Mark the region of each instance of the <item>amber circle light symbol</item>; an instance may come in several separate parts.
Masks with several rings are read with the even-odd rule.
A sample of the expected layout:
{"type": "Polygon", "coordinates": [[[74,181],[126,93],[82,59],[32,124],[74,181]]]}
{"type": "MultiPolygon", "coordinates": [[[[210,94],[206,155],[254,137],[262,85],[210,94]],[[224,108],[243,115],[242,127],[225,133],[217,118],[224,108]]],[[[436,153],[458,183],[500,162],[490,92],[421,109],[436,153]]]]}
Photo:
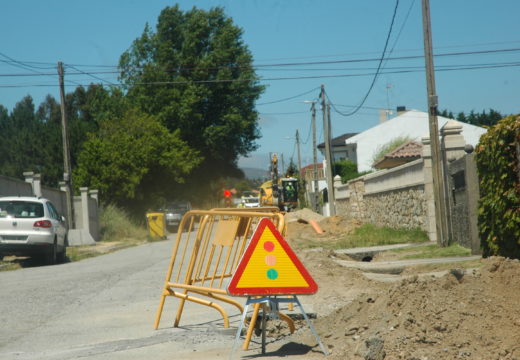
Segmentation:
{"type": "Polygon", "coordinates": [[[266,265],[270,266],[274,266],[276,263],[276,257],[274,255],[270,254],[265,257],[265,261],[266,265]]]}

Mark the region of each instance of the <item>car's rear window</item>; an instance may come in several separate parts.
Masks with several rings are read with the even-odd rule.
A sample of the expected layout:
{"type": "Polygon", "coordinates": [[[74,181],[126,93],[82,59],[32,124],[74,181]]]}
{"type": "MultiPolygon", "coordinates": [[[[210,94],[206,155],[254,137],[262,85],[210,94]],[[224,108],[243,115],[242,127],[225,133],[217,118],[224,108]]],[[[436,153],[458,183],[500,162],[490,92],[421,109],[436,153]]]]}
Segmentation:
{"type": "Polygon", "coordinates": [[[0,201],[0,219],[9,216],[19,218],[38,218],[44,216],[44,211],[43,204],[38,202],[24,201],[12,200],[14,201],[0,201]]]}

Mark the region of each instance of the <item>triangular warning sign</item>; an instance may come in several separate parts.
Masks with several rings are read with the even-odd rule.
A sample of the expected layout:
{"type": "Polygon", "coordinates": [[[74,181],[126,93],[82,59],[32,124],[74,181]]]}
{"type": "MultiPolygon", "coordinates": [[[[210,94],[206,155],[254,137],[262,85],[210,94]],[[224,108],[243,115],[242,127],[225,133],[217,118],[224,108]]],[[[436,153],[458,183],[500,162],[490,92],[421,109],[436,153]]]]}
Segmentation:
{"type": "Polygon", "coordinates": [[[317,292],[318,286],[288,244],[269,219],[263,218],[258,225],[247,248],[244,253],[226,291],[231,295],[284,295],[313,294],[317,292]]]}

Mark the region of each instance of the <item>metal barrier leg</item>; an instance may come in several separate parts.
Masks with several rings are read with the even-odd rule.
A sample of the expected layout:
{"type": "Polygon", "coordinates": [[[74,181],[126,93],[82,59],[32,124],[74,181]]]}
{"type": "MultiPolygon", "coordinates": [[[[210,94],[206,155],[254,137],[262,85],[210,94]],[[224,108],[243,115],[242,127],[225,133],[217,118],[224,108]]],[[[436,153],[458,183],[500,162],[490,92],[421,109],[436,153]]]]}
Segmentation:
{"type": "MultiPolygon", "coordinates": [[[[174,324],[174,327],[178,327],[183,310],[184,305],[185,301],[185,298],[181,298],[180,301],[174,324]]],[[[186,297],[188,291],[184,289],[183,293],[186,297]]]]}
{"type": "Polygon", "coordinates": [[[243,346],[243,350],[248,350],[249,346],[252,336],[257,319],[261,305],[260,303],[255,303],[253,312],[246,336],[243,346]]]}
{"type": "Polygon", "coordinates": [[[294,299],[301,311],[301,312],[305,319],[308,326],[315,337],[319,344],[321,349],[325,355],[328,355],[328,351],[326,349],[319,336],[315,330],[313,326],[303,308],[297,297],[298,296],[294,296],[294,299]]]}
{"type": "Polygon", "coordinates": [[[283,313],[279,312],[278,315],[280,318],[281,319],[286,322],[288,326],[291,333],[291,334],[294,333],[295,329],[294,321],[287,315],[283,313]]]}
{"type": "Polygon", "coordinates": [[[237,345],[240,338],[240,335],[245,322],[246,317],[249,305],[249,302],[246,302],[246,303],[242,316],[235,338],[230,355],[230,359],[232,359],[233,355],[236,350],[237,345]]]}
{"type": "Polygon", "coordinates": [[[157,330],[159,325],[163,309],[166,297],[167,296],[163,294],[161,297],[159,306],[157,311],[154,325],[154,329],[157,330]]]}

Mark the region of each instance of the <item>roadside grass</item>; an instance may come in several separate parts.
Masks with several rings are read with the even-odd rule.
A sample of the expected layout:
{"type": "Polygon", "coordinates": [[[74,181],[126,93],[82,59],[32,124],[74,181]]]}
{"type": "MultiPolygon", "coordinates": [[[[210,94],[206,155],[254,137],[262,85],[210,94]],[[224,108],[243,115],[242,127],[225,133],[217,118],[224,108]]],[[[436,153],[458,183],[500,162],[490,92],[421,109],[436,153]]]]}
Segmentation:
{"type": "Polygon", "coordinates": [[[345,238],[340,240],[337,245],[339,248],[354,247],[360,247],[384,245],[425,242],[429,241],[428,237],[426,232],[420,229],[395,229],[388,227],[378,227],[371,224],[365,224],[360,227],[355,229],[353,233],[345,238]]]}
{"type": "Polygon", "coordinates": [[[351,233],[343,237],[324,240],[319,238],[313,239],[298,239],[297,248],[314,248],[319,247],[332,250],[384,245],[427,242],[429,241],[425,231],[418,229],[395,229],[388,227],[378,227],[371,224],[364,224],[356,229],[351,233]]]}
{"type": "Polygon", "coordinates": [[[482,267],[483,263],[481,259],[476,260],[472,260],[464,261],[453,263],[429,264],[409,266],[404,272],[404,274],[409,273],[413,274],[418,273],[426,273],[433,272],[450,270],[455,269],[478,269],[482,267]]]}
{"type": "Polygon", "coordinates": [[[471,250],[463,247],[457,244],[453,244],[447,247],[440,247],[436,244],[428,244],[415,247],[411,248],[413,249],[408,248],[398,249],[388,252],[390,253],[401,254],[400,258],[401,260],[414,259],[423,259],[445,257],[462,257],[471,255],[471,250]]]}
{"type": "Polygon", "coordinates": [[[163,239],[150,236],[144,223],[140,223],[134,220],[123,210],[113,205],[109,204],[101,209],[100,220],[100,224],[101,240],[94,245],[76,246],[67,248],[67,257],[70,262],[79,261],[84,259],[101,255],[111,252],[142,244],[149,242],[161,241],[163,239]]]}
{"type": "MultiPolygon", "coordinates": [[[[107,205],[100,210],[100,226],[101,240],[92,245],[74,246],[67,247],[66,258],[66,262],[73,262],[106,254],[115,251],[149,242],[161,241],[164,239],[151,237],[149,234],[145,224],[134,220],[123,210],[113,205],[107,205]]],[[[28,258],[8,257],[0,261],[0,271],[16,270],[21,268],[42,265],[37,261],[28,258]]]]}

